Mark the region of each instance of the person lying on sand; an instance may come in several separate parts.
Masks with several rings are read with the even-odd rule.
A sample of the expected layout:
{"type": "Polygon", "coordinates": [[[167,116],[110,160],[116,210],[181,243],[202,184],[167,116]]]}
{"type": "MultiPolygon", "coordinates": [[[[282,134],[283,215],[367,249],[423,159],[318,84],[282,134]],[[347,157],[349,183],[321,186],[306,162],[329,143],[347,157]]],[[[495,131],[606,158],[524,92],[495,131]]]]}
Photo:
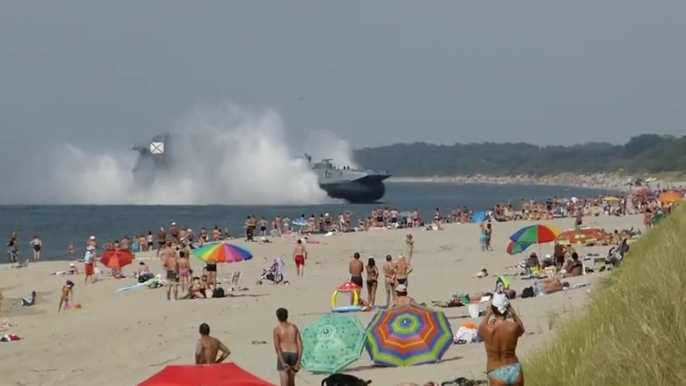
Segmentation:
{"type": "Polygon", "coordinates": [[[195,364],[208,364],[221,363],[230,355],[230,351],[222,342],[215,338],[210,336],[210,328],[208,324],[202,323],[199,327],[200,338],[197,342],[195,354],[195,364]],[[217,356],[220,352],[221,354],[217,356]]]}
{"type": "Polygon", "coordinates": [[[569,287],[569,284],[566,282],[562,282],[556,278],[548,278],[535,282],[533,286],[534,287],[534,291],[536,295],[541,294],[549,294],[561,291],[566,287],[569,287]]]}

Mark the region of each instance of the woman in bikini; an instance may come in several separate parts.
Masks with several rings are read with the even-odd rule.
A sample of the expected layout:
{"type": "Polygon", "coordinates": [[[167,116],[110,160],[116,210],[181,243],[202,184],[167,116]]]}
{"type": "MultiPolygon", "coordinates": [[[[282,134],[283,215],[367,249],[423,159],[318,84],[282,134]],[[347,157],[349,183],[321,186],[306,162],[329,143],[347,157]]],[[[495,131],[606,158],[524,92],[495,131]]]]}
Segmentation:
{"type": "Polygon", "coordinates": [[[42,241],[38,235],[35,235],[33,239],[31,240],[30,245],[32,246],[33,252],[33,261],[40,261],[42,244],[42,241]]]}
{"type": "Polygon", "coordinates": [[[370,307],[374,307],[375,304],[376,294],[378,287],[378,283],[379,271],[377,267],[373,258],[369,258],[367,268],[367,280],[368,298],[368,302],[370,307]]]}
{"type": "Polygon", "coordinates": [[[74,284],[71,280],[67,280],[66,284],[62,287],[61,296],[60,302],[58,308],[58,312],[60,312],[63,306],[67,308],[70,300],[73,301],[73,297],[74,293],[73,290],[74,284]]]}

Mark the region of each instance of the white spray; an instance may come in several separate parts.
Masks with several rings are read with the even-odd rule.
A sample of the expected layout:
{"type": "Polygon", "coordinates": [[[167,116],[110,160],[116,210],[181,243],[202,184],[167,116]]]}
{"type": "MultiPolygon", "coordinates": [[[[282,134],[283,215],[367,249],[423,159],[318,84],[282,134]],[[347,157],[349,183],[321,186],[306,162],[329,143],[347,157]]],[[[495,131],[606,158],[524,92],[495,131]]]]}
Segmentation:
{"type": "MultiPolygon", "coordinates": [[[[317,177],[304,160],[296,158],[299,154],[292,154],[288,144],[284,127],[278,114],[271,110],[258,114],[228,105],[218,109],[198,109],[178,133],[173,131],[174,150],[184,162],[175,165],[173,177],[158,177],[147,186],[134,183],[132,169],[138,154],[132,151],[116,154],[90,149],[84,150],[68,144],[58,151],[59,156],[51,173],[51,191],[35,191],[30,201],[53,204],[135,204],[180,205],[209,204],[256,205],[318,204],[332,201],[318,185],[317,177]]],[[[315,138],[327,139],[327,146],[317,148],[328,153],[321,156],[336,158],[336,163],[352,164],[351,151],[349,144],[327,134],[314,134],[315,138]]]]}

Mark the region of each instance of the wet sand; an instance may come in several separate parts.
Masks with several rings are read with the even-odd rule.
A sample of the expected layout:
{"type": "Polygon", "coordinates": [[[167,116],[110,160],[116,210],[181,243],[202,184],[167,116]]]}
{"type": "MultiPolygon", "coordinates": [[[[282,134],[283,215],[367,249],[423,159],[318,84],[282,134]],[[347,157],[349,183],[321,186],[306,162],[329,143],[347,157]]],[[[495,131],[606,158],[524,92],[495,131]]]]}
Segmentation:
{"type": "MultiPolygon", "coordinates": [[[[293,237],[278,239],[269,244],[235,242],[251,249],[255,256],[250,262],[218,266],[220,279],[237,269],[243,272],[241,285],[250,289],[222,299],[167,302],[165,289],[142,288],[124,293],[115,293],[115,289],[134,283],[132,279],[108,279],[84,286],[83,276],[50,276],[51,272],[68,269],[68,262],[46,262],[19,269],[0,266],[0,287],[5,298],[0,316],[16,326],[5,332],[19,334],[24,340],[0,344],[0,370],[3,385],[114,385],[135,385],[169,364],[193,364],[198,325],[204,321],[211,326],[212,335],[223,341],[233,352],[229,359],[264,379],[277,385],[276,361],[272,341],[272,330],[276,323],[275,310],[279,307],[288,307],[292,321],[302,327],[328,311],[334,287],[349,279],[348,262],[354,252],[360,252],[365,262],[370,255],[381,265],[385,255],[404,253],[406,230],[376,230],[363,233],[311,237],[322,243],[308,245],[309,255],[304,278],[297,278],[292,260],[293,237]],[[263,269],[279,256],[284,257],[289,285],[255,284],[263,269]],[[67,278],[76,282],[75,300],[84,304],[82,309],[56,313],[60,289],[67,278]],[[37,304],[31,308],[20,308],[20,299],[33,290],[38,291],[37,304]]],[[[481,252],[478,240],[479,230],[476,224],[448,225],[445,231],[415,231],[415,257],[411,260],[415,270],[410,277],[409,294],[419,302],[444,301],[456,292],[493,291],[496,275],[516,272],[507,268],[520,262],[525,255],[508,256],[505,251],[509,235],[529,222],[494,223],[493,252],[481,252]],[[483,267],[493,276],[480,279],[472,277],[483,267]]],[[[352,374],[380,385],[391,385],[404,381],[421,383],[431,380],[440,382],[462,376],[485,379],[485,356],[483,344],[452,345],[441,363],[405,368],[372,368],[367,352],[348,370],[352,374]]],[[[556,330],[560,314],[568,315],[586,300],[592,286],[530,299],[517,299],[512,302],[526,324],[527,333],[520,341],[519,353],[521,357],[556,330]]],[[[610,230],[641,226],[641,216],[585,218],[586,225],[603,227],[610,230]]],[[[456,332],[461,323],[470,320],[466,307],[444,309],[456,332]]],[[[297,385],[318,385],[324,376],[310,374],[303,370],[298,374],[297,385]]],[[[154,273],[163,272],[161,263],[152,252],[138,254],[154,273]]],[[[598,273],[567,280],[572,284],[583,282],[592,284],[608,274],[598,273]]],[[[511,287],[519,293],[533,281],[511,278],[511,287]]],[[[573,218],[545,222],[566,230],[573,225],[573,218]]],[[[579,252],[606,252],[610,247],[578,247],[579,252]]],[[[373,312],[354,314],[366,325],[372,317],[373,312]]],[[[539,254],[552,253],[552,245],[542,245],[539,254]]],[[[199,272],[204,264],[192,258],[193,267],[199,272]]],[[[377,297],[382,305],[386,299],[380,288],[377,297]]],[[[135,263],[123,270],[130,275],[135,269],[135,263]]],[[[528,250],[538,252],[540,248],[533,246],[528,250]]],[[[348,296],[342,295],[339,302],[345,302],[348,296]]]]}

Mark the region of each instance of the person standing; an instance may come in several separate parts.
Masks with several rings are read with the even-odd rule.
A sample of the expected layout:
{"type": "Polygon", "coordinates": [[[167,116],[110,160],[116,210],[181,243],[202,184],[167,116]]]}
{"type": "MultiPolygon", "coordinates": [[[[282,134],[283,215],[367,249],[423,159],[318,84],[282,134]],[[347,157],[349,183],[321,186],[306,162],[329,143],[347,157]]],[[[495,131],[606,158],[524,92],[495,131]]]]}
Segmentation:
{"type": "Polygon", "coordinates": [[[493,295],[493,300],[478,328],[478,335],[482,337],[484,341],[487,355],[487,373],[490,385],[513,386],[524,385],[524,377],[521,366],[515,352],[519,338],[523,335],[525,331],[523,323],[510,304],[505,294],[497,293],[493,295]],[[508,317],[512,317],[513,321],[507,321],[508,317]]]}
{"type": "Polygon", "coordinates": [[[19,254],[18,245],[19,247],[18,232],[16,231],[12,231],[10,239],[7,245],[8,257],[10,263],[16,263],[19,259],[19,254]]]}
{"type": "MultiPolygon", "coordinates": [[[[357,252],[355,252],[349,264],[349,272],[351,276],[350,281],[359,287],[360,291],[362,290],[363,286],[363,281],[362,276],[364,269],[364,264],[360,260],[360,254],[357,252]]],[[[351,294],[351,305],[354,305],[354,296],[355,295],[351,294]]]]}
{"type": "Polygon", "coordinates": [[[368,299],[369,307],[374,307],[376,298],[376,294],[378,287],[378,281],[379,271],[376,265],[374,258],[370,257],[368,260],[367,270],[367,281],[368,299]]]}
{"type": "Polygon", "coordinates": [[[407,233],[405,241],[408,253],[408,261],[411,261],[411,259],[413,255],[414,247],[414,243],[413,236],[411,233],[407,233]]]}
{"type": "Polygon", "coordinates": [[[33,250],[33,261],[35,262],[40,261],[41,256],[42,242],[41,238],[37,235],[34,235],[34,237],[30,242],[30,244],[33,250]]]}
{"type": "Polygon", "coordinates": [[[294,324],[288,322],[288,310],[284,308],[279,308],[276,312],[277,319],[279,323],[273,330],[274,347],[277,355],[277,363],[276,367],[280,378],[280,386],[295,386],[295,375],[300,370],[303,347],[300,333],[298,327],[294,324]]]}
{"type": "Polygon", "coordinates": [[[197,340],[195,355],[195,364],[211,364],[222,363],[230,354],[230,350],[220,341],[216,338],[210,336],[210,328],[208,324],[202,323],[199,328],[200,339],[197,340]],[[222,354],[218,356],[219,352],[222,354]]]}
{"type": "Polygon", "coordinates": [[[383,267],[385,285],[386,297],[386,309],[390,306],[392,301],[395,299],[395,283],[396,279],[395,274],[395,265],[392,260],[392,255],[387,255],[385,259],[386,261],[383,267]]]}
{"type": "Polygon", "coordinates": [[[304,276],[304,270],[305,262],[307,258],[307,251],[305,247],[302,242],[302,239],[298,239],[293,252],[293,256],[296,267],[297,272],[297,276],[300,277],[304,276]]]}
{"type": "Polygon", "coordinates": [[[166,271],[167,289],[167,299],[171,301],[171,295],[173,290],[174,300],[177,300],[178,296],[178,266],[176,252],[171,246],[171,241],[167,241],[167,243],[164,249],[161,254],[163,262],[163,267],[166,271]]]}

